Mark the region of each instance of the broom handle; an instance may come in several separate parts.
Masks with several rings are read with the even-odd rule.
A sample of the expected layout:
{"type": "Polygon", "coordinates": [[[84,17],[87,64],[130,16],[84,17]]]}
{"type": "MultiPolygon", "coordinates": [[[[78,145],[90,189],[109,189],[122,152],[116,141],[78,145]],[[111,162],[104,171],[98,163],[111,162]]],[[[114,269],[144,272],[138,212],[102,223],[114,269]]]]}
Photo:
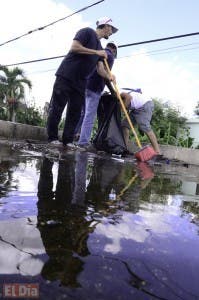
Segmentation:
{"type": "Polygon", "coordinates": [[[131,185],[135,180],[136,179],[138,175],[136,173],[130,180],[126,186],[120,191],[120,193],[117,197],[118,200],[124,193],[131,185]]]}
{"type": "MultiPolygon", "coordinates": [[[[118,89],[116,84],[113,81],[113,83],[115,90],[117,96],[119,100],[122,107],[124,113],[126,117],[130,127],[135,137],[137,144],[140,149],[142,148],[142,146],[135,130],[131,121],[128,113],[121,97],[118,89]]],[[[111,72],[108,64],[106,59],[104,59],[105,65],[107,70],[109,74],[110,76],[111,74],[111,72]]]]}

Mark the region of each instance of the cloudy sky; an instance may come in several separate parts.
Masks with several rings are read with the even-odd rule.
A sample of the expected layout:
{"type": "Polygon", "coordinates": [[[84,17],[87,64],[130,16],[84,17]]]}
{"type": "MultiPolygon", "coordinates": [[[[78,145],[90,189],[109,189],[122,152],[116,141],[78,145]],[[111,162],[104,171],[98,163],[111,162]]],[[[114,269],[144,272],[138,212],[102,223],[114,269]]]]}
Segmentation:
{"type": "MultiPolygon", "coordinates": [[[[121,45],[178,35],[198,32],[198,22],[199,0],[193,0],[188,1],[182,0],[125,0],[121,1],[109,0],[104,1],[71,17],[57,23],[42,30],[34,32],[15,41],[0,46],[0,64],[5,65],[57,56],[66,54],[77,30],[88,25],[95,29],[95,23],[98,17],[107,16],[112,18],[119,31],[109,39],[121,45]]],[[[191,116],[199,98],[199,34],[189,37],[161,42],[126,47],[118,49],[118,57],[113,68],[113,72],[116,76],[119,88],[128,87],[136,88],[141,87],[143,91],[152,96],[167,101],[179,108],[181,112],[187,116],[191,116]]],[[[1,0],[1,12],[0,25],[1,31],[0,44],[64,17],[98,1],[92,0],[17,0],[1,0]]],[[[55,59],[18,66],[24,69],[28,78],[33,82],[32,93],[26,92],[26,98],[30,100],[34,99],[37,106],[43,107],[46,101],[50,100],[53,85],[55,78],[54,74],[62,59],[55,59]]],[[[105,45],[105,40],[101,43],[105,45]]]]}

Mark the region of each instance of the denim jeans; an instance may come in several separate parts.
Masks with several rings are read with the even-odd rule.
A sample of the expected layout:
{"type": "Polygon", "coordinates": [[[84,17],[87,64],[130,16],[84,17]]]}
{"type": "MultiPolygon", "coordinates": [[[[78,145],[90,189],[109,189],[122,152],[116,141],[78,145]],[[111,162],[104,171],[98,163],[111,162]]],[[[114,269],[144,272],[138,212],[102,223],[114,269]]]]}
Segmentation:
{"type": "Polygon", "coordinates": [[[91,136],[92,129],[94,124],[94,122],[97,112],[97,110],[101,94],[102,93],[97,93],[87,89],[86,91],[85,108],[85,113],[82,125],[81,130],[80,136],[78,144],[81,145],[85,145],[89,143],[91,136]]]}

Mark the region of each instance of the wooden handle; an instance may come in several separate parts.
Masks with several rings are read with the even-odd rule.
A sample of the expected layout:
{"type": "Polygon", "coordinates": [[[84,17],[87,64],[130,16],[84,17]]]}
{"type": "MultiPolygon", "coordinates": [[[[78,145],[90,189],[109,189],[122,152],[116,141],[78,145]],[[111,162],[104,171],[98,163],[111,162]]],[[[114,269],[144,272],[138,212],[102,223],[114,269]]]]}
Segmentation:
{"type": "MultiPolygon", "coordinates": [[[[114,87],[117,97],[119,100],[122,107],[124,113],[126,117],[130,127],[135,137],[137,144],[140,149],[142,148],[142,146],[135,130],[131,121],[128,113],[121,97],[118,89],[117,85],[113,82],[114,87]]],[[[104,62],[107,70],[110,76],[111,76],[111,72],[108,64],[106,59],[104,59],[104,62]]]]}
{"type": "Polygon", "coordinates": [[[119,196],[118,194],[117,199],[119,199],[124,193],[131,185],[135,180],[138,176],[136,173],[130,180],[126,186],[121,190],[119,196]]]}

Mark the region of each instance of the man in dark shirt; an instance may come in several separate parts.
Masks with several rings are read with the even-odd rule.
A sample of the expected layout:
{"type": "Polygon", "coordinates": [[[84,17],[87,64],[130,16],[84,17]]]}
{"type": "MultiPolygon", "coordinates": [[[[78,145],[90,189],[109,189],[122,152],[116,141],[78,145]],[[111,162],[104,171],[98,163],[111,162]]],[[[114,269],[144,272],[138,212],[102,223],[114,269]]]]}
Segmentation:
{"type": "Polygon", "coordinates": [[[70,147],[74,147],[72,143],[75,129],[80,117],[82,105],[84,104],[85,98],[86,81],[97,65],[97,70],[100,75],[101,76],[109,80],[115,80],[107,72],[104,67],[103,60],[105,57],[107,60],[107,54],[105,50],[103,50],[99,39],[103,38],[108,39],[113,33],[117,32],[117,28],[113,26],[112,19],[105,17],[100,19],[96,22],[97,26],[96,30],[89,28],[84,28],[78,31],[75,36],[72,43],[71,48],[59,67],[56,73],[56,78],[53,90],[47,123],[48,141],[55,145],[59,145],[58,136],[58,126],[64,109],[67,103],[66,117],[62,139],[63,145],[70,147]]]}
{"type": "MultiPolygon", "coordinates": [[[[88,80],[86,88],[85,110],[85,114],[83,119],[80,136],[78,143],[78,146],[86,148],[91,146],[89,145],[92,130],[95,118],[97,113],[97,109],[101,95],[102,91],[104,90],[105,84],[105,79],[98,74],[97,70],[95,70],[92,74],[88,80]]],[[[115,56],[116,58],[117,52],[117,47],[113,42],[109,42],[106,46],[105,50],[108,56],[107,61],[109,65],[110,69],[112,68],[114,61],[115,56]]]]}

